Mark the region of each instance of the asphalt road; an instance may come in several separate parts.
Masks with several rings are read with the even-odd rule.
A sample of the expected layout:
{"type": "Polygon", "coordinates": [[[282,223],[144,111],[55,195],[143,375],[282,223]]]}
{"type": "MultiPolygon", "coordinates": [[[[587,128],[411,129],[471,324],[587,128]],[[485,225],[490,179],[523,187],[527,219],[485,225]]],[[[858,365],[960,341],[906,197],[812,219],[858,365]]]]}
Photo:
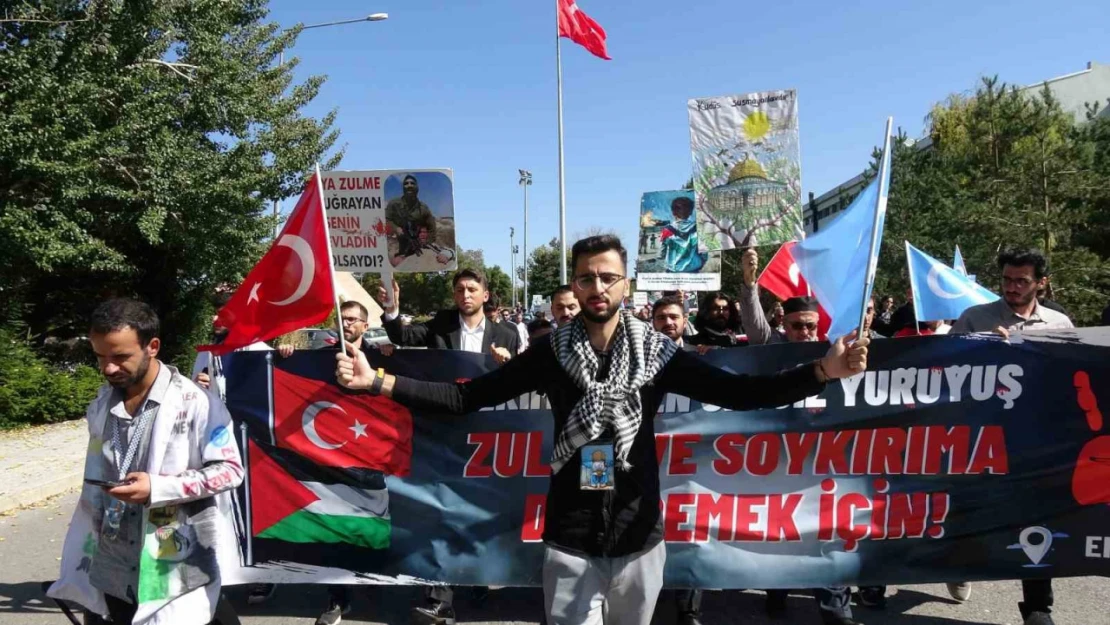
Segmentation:
{"type": "MultiPolygon", "coordinates": [[[[56,578],[64,533],[77,496],[73,493],[0,517],[0,625],[64,625],[68,621],[40,592],[40,581],[56,578]]],[[[1017,607],[1021,592],[1018,582],[975,583],[971,601],[963,606],[950,600],[943,585],[904,586],[890,589],[888,609],[881,612],[855,607],[855,617],[868,625],[1021,625],[1017,607]]],[[[817,625],[819,621],[813,599],[799,592],[791,595],[786,619],[775,621],[764,616],[762,592],[708,592],[703,607],[705,625],[723,624],[752,625],[817,625]]],[[[537,589],[496,589],[484,598],[465,591],[458,592],[456,606],[461,623],[540,623],[543,594],[537,589]]],[[[245,625],[272,625],[311,624],[328,599],[323,588],[312,586],[284,586],[269,603],[247,608],[241,588],[228,589],[245,625]]],[[[1071,578],[1055,582],[1058,625],[1110,625],[1110,580],[1099,578],[1071,578]]],[[[408,625],[408,609],[421,595],[416,588],[375,587],[355,592],[353,609],[343,622],[408,625]]],[[[671,593],[662,595],[653,625],[672,625],[675,621],[671,593]]]]}

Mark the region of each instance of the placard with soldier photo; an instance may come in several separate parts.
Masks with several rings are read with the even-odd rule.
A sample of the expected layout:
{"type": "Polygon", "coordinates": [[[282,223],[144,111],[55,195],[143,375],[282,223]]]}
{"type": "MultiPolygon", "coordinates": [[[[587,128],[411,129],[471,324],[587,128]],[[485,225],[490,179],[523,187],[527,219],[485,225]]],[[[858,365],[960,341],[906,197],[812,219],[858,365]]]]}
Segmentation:
{"type": "Polygon", "coordinates": [[[457,269],[452,171],[448,169],[418,170],[332,171],[323,173],[325,205],[334,266],[338,269],[359,272],[431,272],[457,269]]]}

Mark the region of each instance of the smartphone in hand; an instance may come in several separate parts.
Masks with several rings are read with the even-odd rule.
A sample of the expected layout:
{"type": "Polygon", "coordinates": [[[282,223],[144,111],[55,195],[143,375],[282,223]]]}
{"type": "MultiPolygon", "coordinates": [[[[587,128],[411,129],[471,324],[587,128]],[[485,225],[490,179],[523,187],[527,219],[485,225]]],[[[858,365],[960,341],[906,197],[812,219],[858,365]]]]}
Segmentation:
{"type": "Polygon", "coordinates": [[[100,479],[85,478],[84,481],[87,484],[108,488],[112,488],[123,485],[127,482],[118,481],[98,480],[100,479]]]}

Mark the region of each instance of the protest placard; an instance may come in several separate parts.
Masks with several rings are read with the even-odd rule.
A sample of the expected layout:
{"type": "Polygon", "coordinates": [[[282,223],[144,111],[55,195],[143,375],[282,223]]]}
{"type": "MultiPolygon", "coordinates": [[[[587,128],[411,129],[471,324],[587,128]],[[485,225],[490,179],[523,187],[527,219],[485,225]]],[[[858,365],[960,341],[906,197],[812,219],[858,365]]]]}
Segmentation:
{"type": "Polygon", "coordinates": [[[334,266],[339,270],[382,273],[401,272],[430,272],[456,269],[456,237],[454,213],[452,172],[448,169],[333,171],[323,173],[325,206],[334,266]]]}

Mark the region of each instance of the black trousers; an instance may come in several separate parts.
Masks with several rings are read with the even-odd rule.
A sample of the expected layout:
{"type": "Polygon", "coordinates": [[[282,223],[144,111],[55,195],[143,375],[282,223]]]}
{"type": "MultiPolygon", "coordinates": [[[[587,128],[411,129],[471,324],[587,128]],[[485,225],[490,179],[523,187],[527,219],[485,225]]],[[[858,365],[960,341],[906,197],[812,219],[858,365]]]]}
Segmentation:
{"type": "Polygon", "coordinates": [[[113,596],[105,594],[105,597],[109,613],[110,622],[114,625],[131,625],[133,619],[137,609],[137,604],[128,602],[113,596]]]}
{"type": "Polygon", "coordinates": [[[700,612],[703,591],[699,589],[682,589],[675,592],[675,601],[677,610],[680,616],[687,614],[698,616],[700,612]]]}
{"type": "Polygon", "coordinates": [[[1028,579],[1022,581],[1023,597],[1024,601],[1019,604],[1019,608],[1024,619],[1034,612],[1042,612],[1050,615],[1054,601],[1051,578],[1047,579],[1028,579]]]}

